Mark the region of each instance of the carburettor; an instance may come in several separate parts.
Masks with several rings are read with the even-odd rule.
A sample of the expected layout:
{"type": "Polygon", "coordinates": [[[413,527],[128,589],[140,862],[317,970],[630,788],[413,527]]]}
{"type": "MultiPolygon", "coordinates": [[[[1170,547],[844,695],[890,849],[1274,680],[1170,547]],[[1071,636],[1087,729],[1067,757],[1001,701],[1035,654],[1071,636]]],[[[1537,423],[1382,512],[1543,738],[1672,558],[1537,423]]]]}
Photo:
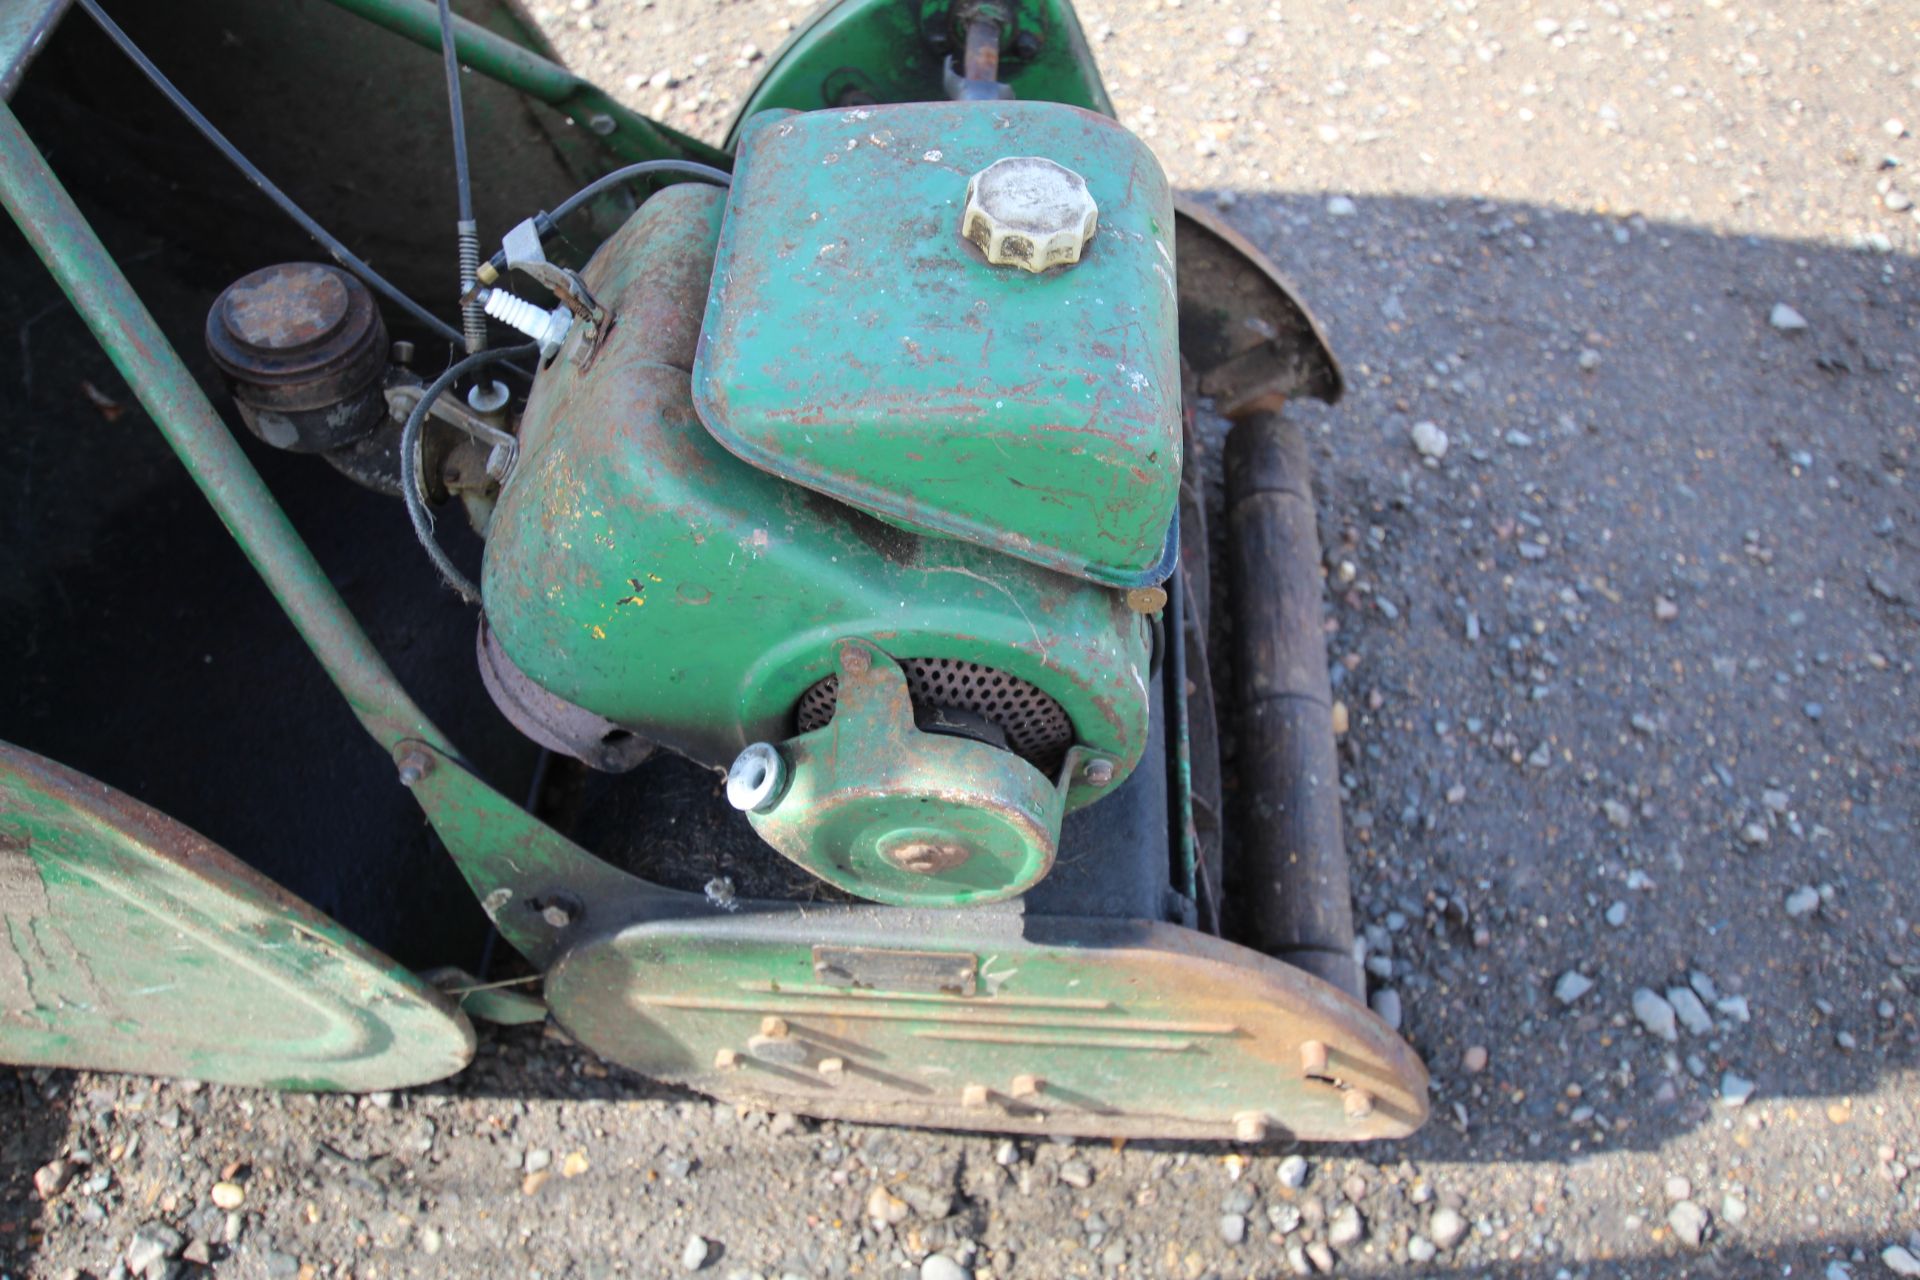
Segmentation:
{"type": "Polygon", "coordinates": [[[508,715],[589,762],[606,764],[608,742],[631,733],[730,771],[728,793],[769,844],[821,877],[863,898],[908,905],[955,905],[1016,895],[1048,872],[1064,813],[1115,788],[1140,761],[1148,731],[1152,620],[1176,554],[1181,442],[1171,191],[1148,147],[1110,119],[1066,106],[1007,101],[763,113],[744,130],[731,189],[678,185],[650,198],[581,273],[608,320],[574,332],[538,376],[521,427],[520,457],[491,520],[484,573],[483,669],[508,715]]]}

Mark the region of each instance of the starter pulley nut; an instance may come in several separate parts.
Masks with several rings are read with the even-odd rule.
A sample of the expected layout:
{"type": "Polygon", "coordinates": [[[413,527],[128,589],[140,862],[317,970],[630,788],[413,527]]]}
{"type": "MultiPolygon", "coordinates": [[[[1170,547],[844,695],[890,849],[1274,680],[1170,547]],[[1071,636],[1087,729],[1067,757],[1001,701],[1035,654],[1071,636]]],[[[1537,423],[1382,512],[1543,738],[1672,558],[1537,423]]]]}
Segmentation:
{"type": "Polygon", "coordinates": [[[990,264],[1021,267],[1033,273],[1076,263],[1097,230],[1098,210],[1082,176],[1045,157],[1006,157],[994,162],[969,180],[961,226],[962,235],[979,248],[990,264]]]}
{"type": "Polygon", "coordinates": [[[785,789],[787,768],[785,761],[778,749],[768,742],[750,744],[736,758],[728,772],[725,790],[729,805],[742,812],[767,812],[777,805],[785,789]]]}

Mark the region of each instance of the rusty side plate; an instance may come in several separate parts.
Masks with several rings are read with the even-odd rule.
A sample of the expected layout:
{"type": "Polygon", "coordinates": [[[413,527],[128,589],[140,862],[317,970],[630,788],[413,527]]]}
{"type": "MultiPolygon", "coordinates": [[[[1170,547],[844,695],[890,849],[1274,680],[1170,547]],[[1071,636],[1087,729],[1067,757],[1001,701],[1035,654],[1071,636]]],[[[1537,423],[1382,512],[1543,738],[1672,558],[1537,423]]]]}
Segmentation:
{"type": "Polygon", "coordinates": [[[465,1017],[414,976],[200,836],[111,788],[16,747],[0,742],[0,1062],[190,1077],[233,1084],[320,1090],[382,1090],[436,1080],[460,1070],[473,1055],[473,1032],[465,1017]]]}
{"type": "Polygon", "coordinates": [[[1350,1141],[1404,1136],[1427,1115],[1427,1075],[1415,1054],[1369,1011],[1323,982],[1256,953],[1176,927],[1154,923],[1025,918],[1003,907],[937,913],[863,907],[793,910],[636,925],[582,942],[560,957],[546,984],[551,1009],[572,1035],[604,1056],[659,1080],[687,1085],[729,1101],[823,1117],[923,1126],[1077,1136],[1350,1141]],[[856,948],[870,978],[886,973],[878,953],[899,949],[902,974],[925,969],[934,951],[978,967],[975,995],[931,990],[919,980],[853,988],[822,971],[818,959],[856,948]]]}

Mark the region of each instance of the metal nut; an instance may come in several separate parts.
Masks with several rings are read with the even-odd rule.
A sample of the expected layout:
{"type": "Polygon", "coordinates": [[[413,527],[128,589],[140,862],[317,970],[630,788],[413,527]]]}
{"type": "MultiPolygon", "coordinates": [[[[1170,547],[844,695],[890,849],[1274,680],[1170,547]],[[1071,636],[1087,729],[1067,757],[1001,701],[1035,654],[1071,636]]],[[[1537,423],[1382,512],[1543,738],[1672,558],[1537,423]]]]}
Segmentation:
{"type": "Polygon", "coordinates": [[[1006,157],[994,162],[969,180],[960,233],[978,247],[990,264],[1020,267],[1033,273],[1076,263],[1097,229],[1098,211],[1082,176],[1044,157],[1006,157]]]}
{"type": "Polygon", "coordinates": [[[418,747],[412,747],[403,751],[397,761],[399,782],[410,788],[424,780],[433,769],[434,761],[430,753],[418,747]]]}
{"type": "Polygon", "coordinates": [[[765,742],[751,744],[742,751],[729,769],[725,789],[727,799],[731,806],[743,812],[767,812],[777,806],[786,788],[787,770],[785,759],[776,747],[765,742]]]}

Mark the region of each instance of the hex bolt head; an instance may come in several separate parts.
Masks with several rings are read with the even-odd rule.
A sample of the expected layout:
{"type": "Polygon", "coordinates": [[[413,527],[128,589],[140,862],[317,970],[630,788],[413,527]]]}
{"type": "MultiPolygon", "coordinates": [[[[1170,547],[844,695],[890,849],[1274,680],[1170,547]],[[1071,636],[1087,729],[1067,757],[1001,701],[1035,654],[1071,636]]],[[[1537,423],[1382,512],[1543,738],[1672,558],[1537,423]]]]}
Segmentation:
{"type": "Polygon", "coordinates": [[[1033,1074],[1020,1074],[1013,1078],[1009,1092],[1016,1099],[1031,1099],[1037,1097],[1042,1093],[1045,1083],[1043,1078],[1033,1074]]]}
{"type": "Polygon", "coordinates": [[[839,1057],[829,1057],[823,1059],[817,1064],[817,1071],[822,1077],[837,1078],[845,1072],[845,1060],[839,1057]]]}
{"type": "Polygon", "coordinates": [[[842,668],[849,675],[857,676],[866,674],[871,668],[871,655],[865,647],[852,643],[842,645],[839,657],[842,668]]]}
{"type": "Polygon", "coordinates": [[[1345,1093],[1344,1108],[1347,1117],[1356,1120],[1365,1118],[1371,1114],[1374,1108],[1374,1100],[1368,1092],[1360,1089],[1350,1089],[1345,1093]]]}
{"type": "Polygon", "coordinates": [[[1097,230],[1098,210],[1082,176],[1044,157],[1004,157],[973,176],[967,186],[960,234],[978,247],[989,263],[1039,272],[1076,263],[1097,230]]]}
{"type": "Polygon", "coordinates": [[[781,1038],[787,1036],[790,1030],[787,1022],[782,1018],[775,1016],[767,1016],[762,1019],[760,1026],[760,1035],[770,1038],[781,1038]]]}
{"type": "Polygon", "coordinates": [[[544,922],[555,929],[564,929],[570,926],[573,920],[572,914],[565,905],[555,903],[550,903],[541,908],[540,915],[544,922]]]}
{"type": "Polygon", "coordinates": [[[715,1054],[713,1064],[715,1069],[725,1071],[737,1069],[740,1064],[741,1056],[736,1050],[729,1048],[721,1048],[715,1054]]]}
{"type": "Polygon", "coordinates": [[[989,1090],[983,1085],[975,1083],[966,1085],[963,1089],[961,1098],[962,1106],[971,1109],[977,1109],[987,1107],[989,1100],[989,1090]]]}
{"type": "Polygon", "coordinates": [[[1316,1040],[1307,1040],[1300,1045],[1301,1062],[1303,1075],[1324,1077],[1327,1073],[1329,1058],[1328,1048],[1323,1042],[1316,1040]]]}
{"type": "Polygon", "coordinates": [[[1093,759],[1084,766],[1083,777],[1092,786],[1105,786],[1112,782],[1115,772],[1115,766],[1111,760],[1103,759],[1093,759]]]}
{"type": "Polygon", "coordinates": [[[430,774],[434,766],[433,756],[422,748],[410,747],[403,751],[397,761],[399,782],[410,788],[422,781],[430,774]]]}
{"type": "Polygon", "coordinates": [[[1265,1140],[1268,1129],[1268,1120],[1265,1113],[1248,1111],[1237,1113],[1233,1118],[1235,1140],[1244,1143],[1258,1143],[1265,1140]]]}

